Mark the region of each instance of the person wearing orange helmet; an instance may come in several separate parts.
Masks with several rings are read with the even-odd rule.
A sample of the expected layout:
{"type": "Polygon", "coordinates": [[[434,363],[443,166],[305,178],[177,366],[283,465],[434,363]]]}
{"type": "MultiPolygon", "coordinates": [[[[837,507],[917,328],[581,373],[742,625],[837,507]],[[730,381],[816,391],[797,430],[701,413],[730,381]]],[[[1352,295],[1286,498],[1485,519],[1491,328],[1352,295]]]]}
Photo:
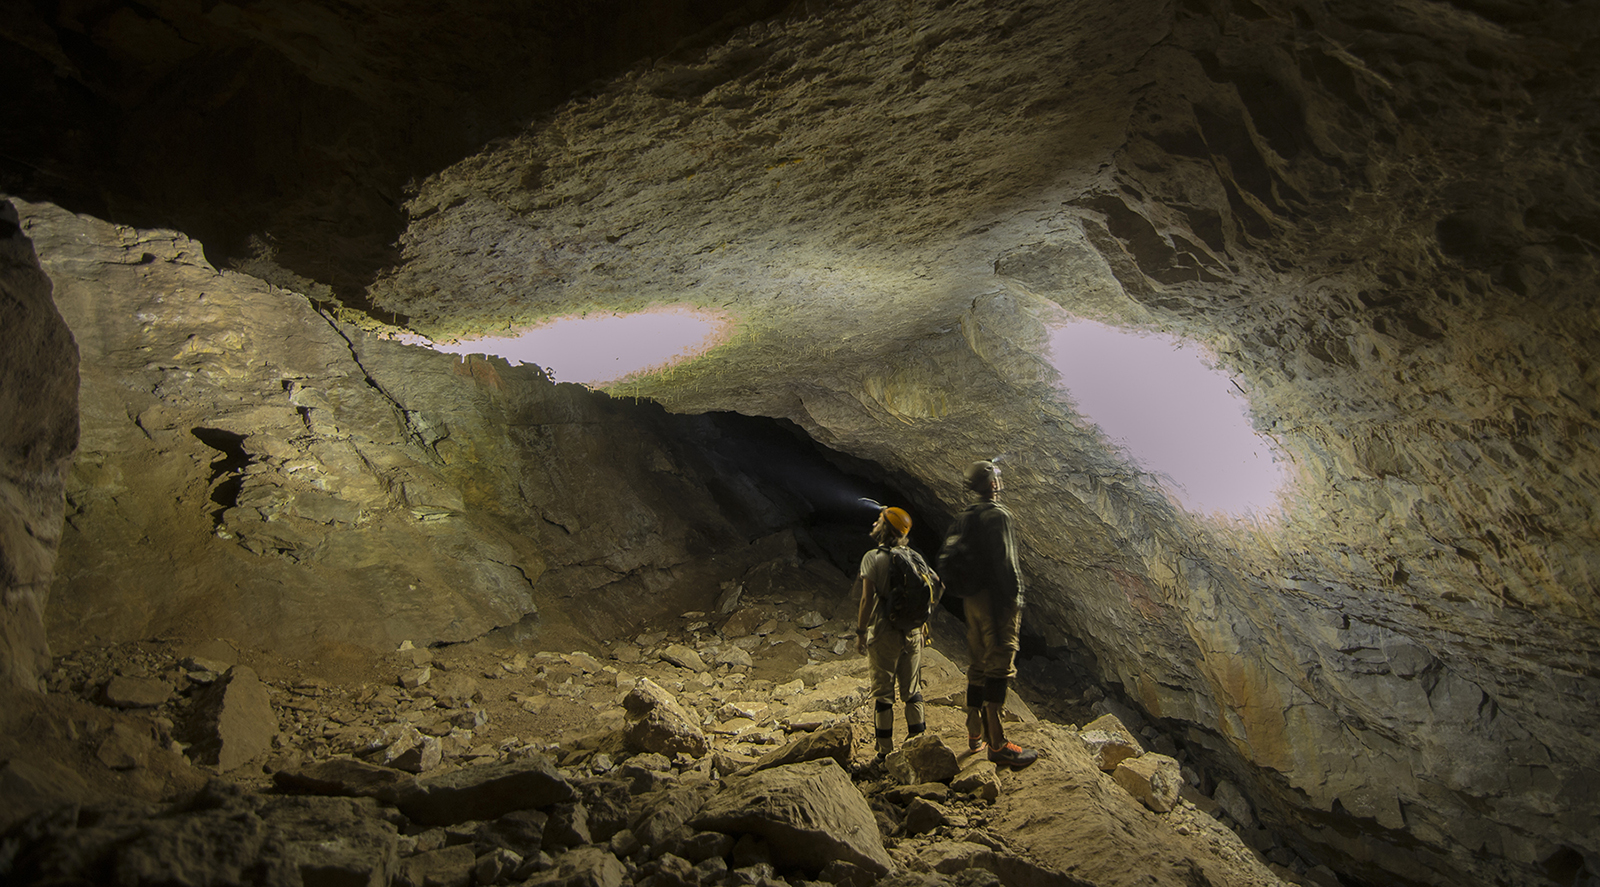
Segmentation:
{"type": "Polygon", "coordinates": [[[937,578],[909,542],[912,517],[903,508],[882,507],[870,533],[877,546],[862,557],[859,570],[861,593],[858,609],[857,646],[868,658],[874,709],[875,738],[879,761],[893,749],[893,708],[897,683],[904,703],[908,739],[926,730],[925,706],[921,691],[921,652],[927,632],[925,611],[922,624],[906,625],[898,613],[892,615],[889,594],[893,583],[904,589],[907,582],[926,582],[927,607],[937,600],[937,578]]]}

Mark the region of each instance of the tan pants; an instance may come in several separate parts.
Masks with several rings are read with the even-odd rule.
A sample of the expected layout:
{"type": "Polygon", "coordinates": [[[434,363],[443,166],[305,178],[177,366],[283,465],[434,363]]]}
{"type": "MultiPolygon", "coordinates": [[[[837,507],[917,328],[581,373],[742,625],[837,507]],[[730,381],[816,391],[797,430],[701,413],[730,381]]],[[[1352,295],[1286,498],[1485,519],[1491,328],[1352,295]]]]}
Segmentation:
{"type": "Polygon", "coordinates": [[[905,704],[908,737],[925,731],[925,707],[921,691],[920,672],[923,630],[919,628],[903,634],[883,621],[872,626],[868,642],[867,654],[873,699],[876,743],[878,751],[885,754],[892,749],[893,713],[896,685],[905,704]]]}
{"type": "Polygon", "coordinates": [[[1020,644],[1021,609],[1012,602],[993,605],[988,595],[975,595],[964,598],[969,658],[968,688],[982,687],[983,700],[990,702],[1004,702],[1009,681],[1016,675],[1015,663],[1020,644]]]}

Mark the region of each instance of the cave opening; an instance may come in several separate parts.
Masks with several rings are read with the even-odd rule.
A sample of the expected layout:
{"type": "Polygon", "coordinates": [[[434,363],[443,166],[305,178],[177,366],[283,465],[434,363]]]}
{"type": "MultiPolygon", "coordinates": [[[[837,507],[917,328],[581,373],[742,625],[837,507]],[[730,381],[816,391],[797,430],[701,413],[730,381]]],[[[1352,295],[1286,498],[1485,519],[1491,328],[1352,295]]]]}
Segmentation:
{"type": "Polygon", "coordinates": [[[1270,520],[1278,516],[1287,481],[1286,458],[1274,440],[1253,427],[1244,391],[1200,344],[1170,336],[1131,331],[1089,321],[1076,321],[1055,326],[1050,334],[1048,359],[1060,374],[1060,385],[1082,417],[1098,426],[1115,449],[1159,478],[1166,491],[1190,513],[1270,520]]]}
{"type": "Polygon", "coordinates": [[[677,307],[659,307],[636,312],[621,313],[587,312],[554,318],[507,336],[476,336],[439,344],[405,337],[407,341],[426,344],[442,352],[461,355],[484,354],[541,367],[554,381],[603,386],[646,373],[661,371],[689,361],[729,339],[733,323],[723,312],[677,307]]]}

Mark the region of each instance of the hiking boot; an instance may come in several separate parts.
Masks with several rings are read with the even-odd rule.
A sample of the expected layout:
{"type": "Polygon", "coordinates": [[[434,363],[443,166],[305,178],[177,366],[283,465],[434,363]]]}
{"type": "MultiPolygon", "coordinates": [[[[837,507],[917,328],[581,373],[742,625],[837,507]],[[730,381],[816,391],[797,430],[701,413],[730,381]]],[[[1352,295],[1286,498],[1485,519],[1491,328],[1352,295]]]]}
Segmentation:
{"type": "Polygon", "coordinates": [[[974,752],[985,749],[986,744],[983,736],[975,734],[969,734],[969,751],[974,752]]]}
{"type": "Polygon", "coordinates": [[[1009,767],[1020,770],[1035,762],[1038,757],[1038,752],[1030,749],[1024,749],[1012,742],[1007,741],[999,747],[989,751],[988,759],[995,764],[1009,767]]]}

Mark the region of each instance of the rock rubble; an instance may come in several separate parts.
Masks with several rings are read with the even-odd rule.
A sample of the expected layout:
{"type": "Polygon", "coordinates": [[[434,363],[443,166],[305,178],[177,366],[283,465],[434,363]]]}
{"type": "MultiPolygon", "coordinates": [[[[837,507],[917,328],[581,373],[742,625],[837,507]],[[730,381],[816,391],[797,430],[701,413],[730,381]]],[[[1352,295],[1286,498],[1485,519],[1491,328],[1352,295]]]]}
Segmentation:
{"type": "MultiPolygon", "coordinates": [[[[1302,859],[1274,867],[1186,797],[1221,807],[1190,788],[1182,799],[1169,778],[1178,762],[1150,752],[1111,714],[1083,730],[1036,720],[1019,699],[1007,716],[1046,752],[1036,768],[1015,774],[943,741],[958,730],[963,673],[935,647],[926,652],[932,729],[878,762],[871,747],[863,661],[831,652],[849,627],[824,618],[805,630],[786,603],[747,598],[730,614],[684,614],[682,631],[657,631],[600,650],[561,652],[469,645],[423,649],[407,644],[370,669],[371,681],[332,681],[287,671],[263,679],[226,644],[196,650],[161,641],[63,656],[49,679],[53,690],[91,700],[128,720],[103,740],[105,767],[139,767],[140,753],[183,753],[201,784],[153,802],[98,801],[44,809],[14,821],[0,844],[0,870],[20,883],[75,877],[105,883],[155,883],[180,871],[191,884],[573,885],[1028,884],[1149,884],[1149,872],[1107,878],[1058,848],[1031,845],[1007,830],[1008,804],[1035,788],[1093,778],[1106,803],[1175,853],[1190,854],[1221,883],[1269,887],[1312,870],[1302,859]],[[753,667],[727,653],[803,643],[805,663],[780,680],[753,677],[753,667]],[[1095,750],[1106,732],[1119,736],[1127,755],[1105,773],[1095,750]],[[243,688],[254,687],[269,704],[270,724],[246,716],[258,703],[243,688]],[[1141,760],[1162,778],[1128,781],[1141,760]],[[244,765],[217,754],[218,742],[236,756],[256,748],[244,765]],[[222,842],[227,853],[200,852],[222,842]]],[[[1187,883],[1176,872],[1152,863],[1156,883],[1187,883]]]]}

